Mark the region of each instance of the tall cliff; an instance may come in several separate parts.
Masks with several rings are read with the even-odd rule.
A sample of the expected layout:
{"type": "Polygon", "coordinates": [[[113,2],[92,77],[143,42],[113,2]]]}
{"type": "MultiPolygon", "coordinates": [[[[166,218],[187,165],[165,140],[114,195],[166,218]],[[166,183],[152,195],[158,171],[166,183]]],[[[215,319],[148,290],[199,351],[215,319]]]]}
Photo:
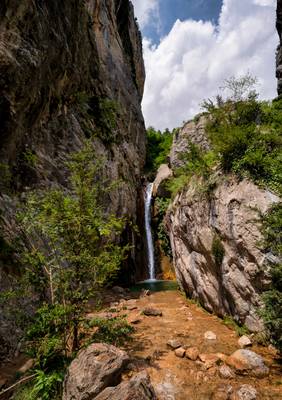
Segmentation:
{"type": "MultiPolygon", "coordinates": [[[[215,175],[216,185],[209,191],[201,190],[200,179],[196,182],[191,182],[178,193],[167,212],[165,220],[171,243],[174,267],[179,284],[189,297],[196,299],[209,311],[221,316],[230,315],[238,322],[244,324],[253,332],[260,331],[263,326],[257,315],[257,309],[262,305],[261,298],[261,293],[269,287],[270,281],[267,264],[273,260],[273,255],[263,250],[260,226],[260,216],[266,213],[274,203],[279,202],[279,197],[267,190],[263,190],[247,179],[239,180],[231,174],[226,174],[218,170],[215,175]]],[[[200,146],[205,150],[210,146],[204,134],[205,128],[205,117],[201,117],[198,121],[191,121],[185,124],[174,139],[170,159],[172,168],[176,168],[184,162],[181,156],[187,149],[188,143],[193,143],[200,146]]]]}
{"type": "Polygon", "coordinates": [[[276,61],[277,67],[276,72],[276,76],[278,80],[278,94],[281,95],[282,93],[282,2],[281,0],[277,0],[277,20],[276,24],[277,30],[279,37],[280,42],[277,50],[276,61]]]}
{"type": "MultiPolygon", "coordinates": [[[[142,98],[145,75],[142,54],[141,36],[134,17],[133,6],[129,0],[87,0],[83,1],[69,0],[53,1],[29,0],[22,2],[11,0],[2,0],[0,6],[0,161],[0,202],[2,221],[0,242],[2,247],[0,262],[1,283],[8,282],[11,269],[11,258],[7,256],[11,249],[9,241],[13,236],[13,201],[29,189],[36,187],[46,187],[56,184],[65,185],[67,176],[65,165],[68,154],[81,148],[85,138],[92,137],[98,157],[105,159],[104,173],[112,180],[120,180],[121,184],[107,198],[109,212],[127,216],[130,221],[122,240],[133,244],[126,275],[134,275],[142,243],[131,226],[143,224],[138,214],[142,208],[142,198],[139,194],[141,173],[145,157],[145,128],[140,104],[142,98]]],[[[5,331],[0,333],[3,349],[5,340],[10,338],[4,324],[0,324],[5,331]]]]}

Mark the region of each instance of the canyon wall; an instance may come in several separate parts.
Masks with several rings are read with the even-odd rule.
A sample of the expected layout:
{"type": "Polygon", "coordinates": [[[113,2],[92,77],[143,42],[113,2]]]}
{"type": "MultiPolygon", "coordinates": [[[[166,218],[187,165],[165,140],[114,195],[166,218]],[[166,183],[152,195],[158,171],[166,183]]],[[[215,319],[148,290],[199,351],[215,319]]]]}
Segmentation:
{"type": "MultiPolygon", "coordinates": [[[[200,181],[188,184],[175,198],[168,210],[165,219],[167,230],[169,234],[172,250],[174,267],[179,284],[189,297],[199,301],[208,311],[213,312],[220,316],[230,315],[238,322],[244,324],[253,332],[262,330],[262,325],[257,315],[257,311],[261,304],[261,293],[271,284],[267,264],[273,260],[273,256],[264,252],[262,248],[262,236],[260,232],[260,215],[264,214],[274,202],[278,202],[279,198],[267,190],[263,190],[248,180],[238,181],[234,176],[224,175],[218,171],[216,178],[216,186],[214,190],[206,192],[202,190],[200,181]]],[[[185,153],[189,141],[199,145],[203,148],[208,148],[208,143],[204,135],[204,118],[186,123],[174,139],[173,147],[171,153],[171,167],[179,166],[181,162],[181,147],[185,153]]]]}
{"type": "MultiPolygon", "coordinates": [[[[15,202],[28,190],[35,188],[45,188],[54,185],[67,186],[67,172],[65,164],[69,154],[82,148],[84,139],[92,138],[98,158],[105,160],[103,174],[112,180],[122,181],[105,200],[109,211],[121,216],[127,215],[129,223],[121,239],[133,245],[128,263],[123,269],[121,279],[131,279],[141,263],[143,245],[132,226],[137,224],[142,232],[143,211],[140,178],[145,158],[145,130],[141,106],[145,74],[142,53],[141,35],[134,17],[133,6],[129,0],[87,0],[83,1],[69,0],[52,1],[32,0],[21,2],[14,0],[2,0],[0,6],[0,170],[1,244],[0,270],[2,289],[9,286],[9,277],[17,272],[18,259],[13,259],[14,228],[13,213],[15,202]]],[[[12,340],[7,333],[10,325],[1,320],[0,343],[4,353],[12,340]]]]}

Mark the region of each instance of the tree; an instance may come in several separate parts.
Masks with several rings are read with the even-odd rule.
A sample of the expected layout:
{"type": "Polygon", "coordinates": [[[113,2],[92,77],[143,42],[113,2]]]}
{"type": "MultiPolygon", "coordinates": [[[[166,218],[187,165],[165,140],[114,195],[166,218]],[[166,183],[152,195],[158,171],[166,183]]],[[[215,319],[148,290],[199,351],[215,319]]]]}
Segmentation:
{"type": "Polygon", "coordinates": [[[93,146],[89,140],[82,150],[72,155],[67,165],[70,175],[70,190],[68,191],[60,187],[30,194],[23,210],[18,214],[25,243],[25,250],[24,254],[26,269],[24,276],[25,286],[38,296],[41,306],[37,311],[33,325],[29,331],[29,337],[37,342],[37,348],[42,359],[52,357],[61,351],[67,352],[67,348],[71,336],[72,350],[76,350],[79,345],[78,341],[79,326],[84,310],[85,304],[96,291],[115,276],[125,256],[127,247],[123,247],[116,243],[116,237],[124,228],[125,220],[106,213],[103,200],[114,185],[97,177],[101,174],[102,162],[96,159],[93,146]]]}
{"type": "Polygon", "coordinates": [[[223,91],[229,91],[228,101],[229,100],[236,102],[247,100],[255,100],[258,96],[258,95],[255,89],[258,83],[258,79],[250,74],[250,71],[244,75],[238,77],[232,76],[229,78],[224,80],[223,85],[219,88],[223,91]]]}

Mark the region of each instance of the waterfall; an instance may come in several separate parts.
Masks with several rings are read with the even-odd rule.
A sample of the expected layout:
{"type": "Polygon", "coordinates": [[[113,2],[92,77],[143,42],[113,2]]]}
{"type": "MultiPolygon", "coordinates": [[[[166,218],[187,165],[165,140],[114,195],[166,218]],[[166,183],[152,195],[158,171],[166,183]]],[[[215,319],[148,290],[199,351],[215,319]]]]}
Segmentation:
{"type": "Polygon", "coordinates": [[[149,183],[146,188],[145,197],[145,225],[147,244],[148,260],[148,264],[149,274],[150,280],[155,280],[155,276],[154,255],[154,245],[152,236],[151,223],[151,204],[153,187],[153,183],[149,183]]]}

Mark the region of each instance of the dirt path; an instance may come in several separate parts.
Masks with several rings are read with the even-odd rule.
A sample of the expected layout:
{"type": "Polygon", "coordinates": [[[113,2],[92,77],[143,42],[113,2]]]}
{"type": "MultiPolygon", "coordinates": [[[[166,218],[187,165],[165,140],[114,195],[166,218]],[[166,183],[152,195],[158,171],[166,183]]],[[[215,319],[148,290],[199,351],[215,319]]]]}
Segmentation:
{"type": "Polygon", "coordinates": [[[217,365],[207,370],[202,370],[203,366],[198,363],[187,358],[178,358],[167,345],[169,339],[179,339],[185,347],[196,346],[201,353],[222,353],[229,355],[239,348],[237,334],[221,322],[219,318],[209,314],[194,304],[189,304],[185,298],[177,291],[168,291],[166,292],[158,292],[137,300],[130,300],[122,303],[129,320],[140,317],[140,311],[146,307],[151,307],[162,311],[163,316],[153,317],[141,316],[141,321],[136,325],[136,330],[133,336],[133,341],[127,345],[126,349],[135,360],[140,369],[145,367],[149,372],[152,382],[158,393],[160,400],[189,400],[228,399],[228,391],[235,390],[243,384],[252,385],[258,392],[257,399],[270,400],[282,399],[281,371],[278,365],[272,350],[261,346],[253,346],[252,350],[264,357],[266,363],[271,369],[270,377],[260,379],[242,376],[237,376],[233,379],[223,379],[219,377],[217,365]],[[206,331],[213,331],[217,337],[217,341],[208,341],[203,338],[206,331]],[[138,308],[132,311],[132,304],[138,308]]]}

